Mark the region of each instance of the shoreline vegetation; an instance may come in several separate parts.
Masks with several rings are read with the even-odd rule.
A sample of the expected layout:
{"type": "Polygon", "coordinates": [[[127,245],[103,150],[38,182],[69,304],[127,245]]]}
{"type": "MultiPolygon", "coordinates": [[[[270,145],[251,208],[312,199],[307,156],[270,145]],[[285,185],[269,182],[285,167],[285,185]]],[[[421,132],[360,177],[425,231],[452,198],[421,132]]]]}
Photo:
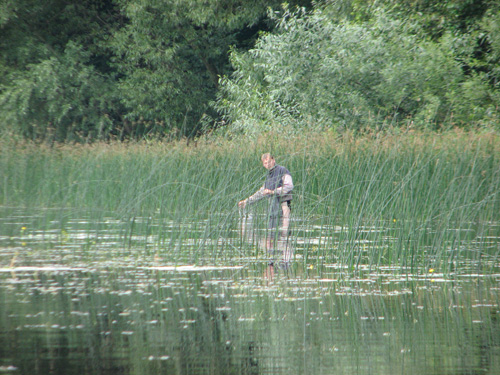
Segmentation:
{"type": "Polygon", "coordinates": [[[488,0],[404,0],[272,1],[253,2],[230,6],[217,0],[170,2],[148,0],[80,1],[46,1],[35,4],[27,0],[6,0],[0,6],[0,36],[9,43],[0,44],[0,136],[12,136],[42,142],[78,142],[157,138],[193,138],[223,129],[234,134],[257,135],[276,130],[294,135],[330,128],[340,131],[367,132],[390,128],[444,131],[455,127],[468,130],[488,127],[498,132],[500,93],[500,9],[498,1],[488,0]]]}
{"type": "MultiPolygon", "coordinates": [[[[149,141],[124,143],[62,144],[51,145],[2,141],[0,156],[1,182],[0,205],[3,209],[52,210],[51,218],[36,224],[39,230],[50,229],[56,221],[62,232],[69,217],[87,218],[90,228],[110,217],[127,223],[126,233],[136,231],[139,235],[152,236],[157,252],[168,253],[179,246],[191,231],[196,233],[195,241],[211,243],[209,251],[216,257],[221,251],[216,239],[233,237],[238,218],[237,202],[256,189],[264,174],[258,159],[263,152],[272,152],[277,160],[293,172],[295,187],[293,210],[296,235],[306,239],[299,252],[306,260],[314,252],[316,261],[336,261],[350,266],[391,264],[406,267],[434,267],[449,271],[466,259],[480,261],[492,267],[498,267],[500,206],[500,136],[493,132],[470,132],[456,130],[443,133],[369,134],[357,136],[347,133],[341,136],[326,132],[284,140],[277,134],[269,134],[265,137],[229,139],[218,138],[171,142],[149,141]],[[162,223],[167,221],[179,225],[166,233],[162,223]],[[316,241],[307,242],[308,232],[316,241]]],[[[122,245],[131,239],[124,235],[122,245]]],[[[257,208],[262,215],[264,204],[257,208]]]]}

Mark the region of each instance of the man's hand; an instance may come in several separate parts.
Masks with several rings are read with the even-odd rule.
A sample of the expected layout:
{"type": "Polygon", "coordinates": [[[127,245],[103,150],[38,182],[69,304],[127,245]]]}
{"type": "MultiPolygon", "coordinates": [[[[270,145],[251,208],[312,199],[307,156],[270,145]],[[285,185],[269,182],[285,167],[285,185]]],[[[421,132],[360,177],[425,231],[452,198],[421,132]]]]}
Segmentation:
{"type": "Polygon", "coordinates": [[[275,193],[275,191],[273,190],[268,189],[264,189],[263,194],[266,195],[274,195],[275,193]]]}
{"type": "Polygon", "coordinates": [[[243,200],[238,203],[238,207],[244,209],[246,205],[247,201],[246,203],[246,200],[243,200]]]}

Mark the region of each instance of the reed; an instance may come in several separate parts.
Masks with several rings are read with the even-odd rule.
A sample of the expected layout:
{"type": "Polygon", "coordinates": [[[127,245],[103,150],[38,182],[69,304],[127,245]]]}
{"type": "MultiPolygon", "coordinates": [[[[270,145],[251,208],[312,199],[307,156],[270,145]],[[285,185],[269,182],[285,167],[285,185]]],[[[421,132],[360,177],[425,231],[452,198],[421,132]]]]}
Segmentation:
{"type": "MultiPolygon", "coordinates": [[[[261,153],[269,151],[292,172],[295,185],[293,237],[302,239],[296,245],[298,255],[303,255],[304,263],[339,262],[354,269],[362,265],[396,265],[406,269],[438,268],[451,273],[464,259],[493,261],[498,257],[498,224],[500,213],[500,140],[497,134],[457,132],[353,136],[349,134],[339,136],[327,132],[284,140],[274,133],[255,140],[202,139],[190,143],[183,141],[165,143],[157,141],[83,145],[56,144],[51,146],[1,141],[0,160],[0,203],[4,209],[43,210],[44,214],[36,222],[37,230],[64,229],[73,218],[86,219],[88,236],[100,240],[113,220],[120,221],[118,246],[144,250],[141,254],[169,254],[169,259],[198,261],[208,256],[223,261],[248,252],[236,239],[238,216],[237,202],[258,189],[266,174],[259,161],[261,153]]],[[[262,214],[264,204],[257,208],[262,214]]]]}
{"type": "Polygon", "coordinates": [[[8,312],[0,314],[1,340],[6,358],[22,368],[23,373],[46,373],[47,362],[67,363],[65,369],[71,373],[114,373],[118,367],[131,374],[176,373],[186,374],[257,373],[330,373],[334,366],[340,374],[365,373],[443,374],[443,370],[454,369],[453,373],[477,373],[478,368],[485,372],[498,367],[498,292],[496,277],[483,277],[480,284],[466,280],[436,283],[423,279],[406,282],[390,275],[367,275],[342,282],[329,282],[339,270],[330,272],[326,279],[290,274],[286,277],[276,274],[273,281],[261,277],[264,266],[255,265],[236,275],[232,272],[172,272],[124,268],[110,272],[67,272],[18,275],[18,288],[0,288],[0,297],[8,312]],[[95,353],[89,362],[88,351],[95,353]]]}

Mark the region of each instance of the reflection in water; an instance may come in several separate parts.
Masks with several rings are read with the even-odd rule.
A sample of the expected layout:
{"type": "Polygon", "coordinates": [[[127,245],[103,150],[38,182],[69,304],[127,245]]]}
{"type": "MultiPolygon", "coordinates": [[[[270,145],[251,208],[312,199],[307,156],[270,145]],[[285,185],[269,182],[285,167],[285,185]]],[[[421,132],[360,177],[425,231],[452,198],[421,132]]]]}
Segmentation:
{"type": "Polygon", "coordinates": [[[253,214],[245,211],[240,211],[239,222],[239,232],[241,239],[245,242],[255,246],[261,251],[265,253],[269,259],[270,263],[281,262],[287,264],[292,260],[294,253],[293,241],[289,232],[289,219],[281,220],[279,228],[275,237],[273,233],[269,233],[265,230],[259,230],[257,225],[255,225],[253,214]]]}
{"type": "Polygon", "coordinates": [[[337,373],[408,374],[485,373],[500,366],[499,277],[483,277],[481,283],[467,279],[439,282],[422,279],[413,281],[391,280],[392,276],[364,274],[350,280],[341,269],[324,269],[322,274],[277,265],[255,264],[240,270],[190,267],[175,269],[124,268],[91,270],[73,269],[18,271],[14,280],[8,272],[0,272],[0,299],[2,303],[0,318],[0,367],[14,366],[22,374],[64,373],[69,374],[147,374],[152,373],[201,374],[281,374],[329,373],[333,367],[337,373]]]}
{"type": "Polygon", "coordinates": [[[283,274],[286,277],[291,277],[291,266],[290,262],[282,262],[276,263],[272,261],[270,261],[265,269],[263,273],[263,280],[266,281],[273,283],[275,276],[276,272],[279,275],[283,274]]]}
{"type": "Polygon", "coordinates": [[[296,227],[292,237],[277,240],[275,251],[270,253],[262,242],[267,236],[258,216],[241,216],[237,226],[229,227],[222,238],[207,239],[200,234],[205,226],[191,223],[156,223],[152,220],[133,219],[134,224],[110,219],[90,225],[90,221],[67,219],[62,232],[61,221],[51,221],[40,216],[21,229],[29,219],[13,215],[2,221],[0,240],[0,372],[27,374],[291,374],[467,374],[494,373],[500,366],[500,278],[497,239],[488,238],[492,256],[483,251],[479,261],[462,259],[455,273],[443,273],[435,262],[431,269],[380,263],[362,263],[371,256],[384,257],[388,246],[374,246],[379,241],[394,241],[385,228],[367,228],[358,246],[356,267],[343,261],[329,262],[317,248],[320,243],[327,243],[338,250],[345,228],[296,227]],[[175,227],[190,235],[175,239],[175,227]]]}

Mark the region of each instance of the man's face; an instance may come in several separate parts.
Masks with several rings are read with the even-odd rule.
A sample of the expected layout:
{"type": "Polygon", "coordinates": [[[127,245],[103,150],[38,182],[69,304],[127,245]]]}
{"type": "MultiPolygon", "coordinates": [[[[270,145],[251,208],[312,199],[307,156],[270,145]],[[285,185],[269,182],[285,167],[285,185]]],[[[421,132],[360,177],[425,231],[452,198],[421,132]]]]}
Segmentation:
{"type": "Polygon", "coordinates": [[[262,159],[263,166],[268,170],[272,169],[273,168],[275,164],[275,160],[272,158],[269,157],[267,158],[262,159]]]}

